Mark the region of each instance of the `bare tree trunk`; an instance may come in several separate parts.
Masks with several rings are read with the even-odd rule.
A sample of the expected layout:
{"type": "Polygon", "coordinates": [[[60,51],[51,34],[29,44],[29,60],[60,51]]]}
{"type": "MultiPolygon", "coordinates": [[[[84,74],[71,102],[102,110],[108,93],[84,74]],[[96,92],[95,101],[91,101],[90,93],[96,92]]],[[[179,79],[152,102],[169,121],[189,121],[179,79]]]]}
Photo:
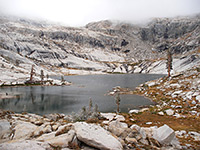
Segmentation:
{"type": "Polygon", "coordinates": [[[170,73],[173,68],[172,67],[172,54],[169,48],[167,51],[167,64],[168,78],[172,75],[170,73]]]}
{"type": "Polygon", "coordinates": [[[41,70],[41,76],[40,74],[41,79],[42,83],[44,79],[44,72],[45,71],[41,70]]]}
{"type": "Polygon", "coordinates": [[[34,65],[32,65],[30,76],[30,81],[33,81],[33,76],[35,72],[34,71],[34,65]]]}
{"type": "Polygon", "coordinates": [[[117,113],[121,112],[120,111],[120,97],[119,93],[116,93],[115,99],[116,101],[117,109],[117,113]]]}

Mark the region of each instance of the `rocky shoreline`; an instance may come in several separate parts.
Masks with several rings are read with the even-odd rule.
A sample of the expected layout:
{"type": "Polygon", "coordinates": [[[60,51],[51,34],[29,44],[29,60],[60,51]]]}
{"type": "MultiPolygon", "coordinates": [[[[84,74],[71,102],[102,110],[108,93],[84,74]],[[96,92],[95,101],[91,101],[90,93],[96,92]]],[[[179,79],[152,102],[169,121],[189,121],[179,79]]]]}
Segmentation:
{"type": "Polygon", "coordinates": [[[137,88],[135,92],[150,98],[155,102],[158,104],[153,108],[157,110],[159,115],[161,115],[165,113],[172,116],[172,115],[177,118],[181,118],[194,117],[198,118],[200,115],[199,106],[200,108],[200,77],[200,73],[197,69],[193,68],[193,69],[188,70],[172,76],[171,78],[161,78],[157,80],[147,82],[143,84],[138,87],[137,88]]]}
{"type": "Polygon", "coordinates": [[[96,149],[108,150],[137,149],[187,149],[187,146],[181,146],[176,136],[176,132],[171,128],[167,124],[160,127],[153,126],[151,127],[141,127],[133,123],[133,120],[131,124],[131,118],[126,118],[122,115],[114,113],[99,113],[99,119],[97,120],[93,118],[87,119],[86,121],[68,122],[70,121],[66,118],[70,117],[63,114],[53,114],[42,116],[34,114],[25,113],[19,114],[8,111],[0,110],[0,118],[1,116],[0,125],[1,130],[0,149],[2,150],[27,149],[31,150],[36,149],[82,149],[86,150],[91,149],[95,150],[96,149]]]}
{"type": "Polygon", "coordinates": [[[133,91],[129,89],[118,87],[112,88],[114,89],[108,93],[111,95],[118,93],[123,94],[135,94],[143,96],[148,98],[157,104],[152,105],[148,108],[144,108],[140,110],[135,109],[128,112],[132,115],[131,117],[135,119],[135,121],[139,126],[143,126],[148,127],[153,125],[156,126],[160,126],[166,124],[175,130],[180,141],[184,145],[189,145],[193,147],[192,149],[200,149],[200,141],[199,137],[200,133],[200,124],[199,126],[200,118],[200,110],[199,112],[200,104],[200,83],[200,73],[198,67],[194,67],[190,69],[173,75],[169,78],[165,77],[144,83],[139,86],[133,91]],[[198,135],[198,138],[192,136],[194,135],[198,135]]]}
{"type": "MultiPolygon", "coordinates": [[[[41,82],[40,80],[36,80],[35,82],[31,83],[26,83],[27,80],[24,79],[23,81],[19,82],[15,81],[17,82],[1,82],[1,79],[0,82],[0,88],[3,87],[12,87],[27,86],[64,86],[62,85],[68,86],[72,84],[72,83],[65,81],[57,80],[55,79],[45,80],[41,82]]],[[[0,92],[0,100],[3,99],[17,98],[22,93],[12,93],[14,92],[10,93],[0,92]]]]}
{"type": "MultiPolygon", "coordinates": [[[[180,130],[178,134],[180,138],[179,138],[182,142],[189,143],[196,146],[195,150],[200,148],[200,138],[191,138],[189,135],[195,131],[194,135],[200,135],[200,127],[199,123],[200,119],[200,110],[199,112],[200,104],[200,73],[198,67],[195,67],[188,70],[173,75],[169,78],[164,77],[156,80],[147,82],[143,84],[136,88],[136,90],[132,92],[136,94],[142,95],[151,99],[158,104],[149,108],[151,113],[149,114],[145,114],[146,116],[150,115],[149,120],[153,116],[157,117],[157,119],[153,120],[153,125],[157,121],[168,122],[168,125],[172,125],[173,129],[180,130]]],[[[141,117],[140,121],[146,117],[143,115],[138,116],[141,117]]],[[[137,111],[134,112],[138,113],[137,111]]]]}
{"type": "Polygon", "coordinates": [[[34,86],[38,85],[45,86],[50,86],[54,85],[56,86],[67,85],[71,85],[71,83],[66,81],[67,80],[60,80],[51,78],[47,78],[43,80],[40,80],[42,79],[38,76],[35,76],[33,80],[34,81],[31,81],[30,83],[29,78],[27,75],[23,75],[25,76],[20,78],[14,79],[9,79],[9,77],[8,75],[8,79],[2,79],[2,76],[0,76],[0,87],[6,87],[10,86],[8,87],[15,86],[30,86],[30,85],[34,86]]]}

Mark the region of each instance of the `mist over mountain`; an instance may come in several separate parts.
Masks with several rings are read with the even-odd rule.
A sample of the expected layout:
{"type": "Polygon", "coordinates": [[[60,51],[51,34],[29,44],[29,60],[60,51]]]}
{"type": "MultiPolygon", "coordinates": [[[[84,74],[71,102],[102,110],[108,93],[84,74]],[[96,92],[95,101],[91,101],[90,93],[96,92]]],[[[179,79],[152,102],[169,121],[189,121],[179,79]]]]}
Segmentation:
{"type": "Polygon", "coordinates": [[[123,22],[128,22],[133,24],[138,23],[154,18],[161,18],[165,17],[170,18],[180,16],[187,16],[196,14],[200,12],[199,8],[200,4],[199,0],[147,0],[110,0],[72,0],[74,1],[66,0],[28,0],[0,0],[0,13],[21,17],[37,19],[41,19],[50,21],[62,23],[69,26],[83,26],[90,22],[94,22],[104,20],[119,20],[123,22]]]}

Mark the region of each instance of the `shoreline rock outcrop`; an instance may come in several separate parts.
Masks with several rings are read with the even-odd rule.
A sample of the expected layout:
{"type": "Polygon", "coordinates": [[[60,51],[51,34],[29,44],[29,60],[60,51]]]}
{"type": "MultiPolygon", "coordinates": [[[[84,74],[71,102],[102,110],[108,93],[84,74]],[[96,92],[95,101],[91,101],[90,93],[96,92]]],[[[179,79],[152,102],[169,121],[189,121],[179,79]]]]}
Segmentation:
{"type": "MultiPolygon", "coordinates": [[[[183,148],[178,141],[177,137],[182,135],[182,132],[176,131],[166,125],[161,126],[158,128],[157,126],[147,127],[141,127],[135,124],[129,125],[125,121],[120,121],[124,116],[112,113],[115,115],[109,122],[105,123],[106,119],[110,114],[103,113],[102,117],[107,115],[107,117],[95,123],[79,122],[69,122],[62,117],[54,121],[45,117],[40,116],[32,114],[19,114],[11,113],[7,111],[1,111],[1,117],[0,126],[1,130],[0,145],[0,150],[13,150],[18,148],[25,149],[33,150],[38,149],[53,149],[57,148],[65,150],[66,149],[78,149],[76,148],[85,149],[120,150],[125,149],[145,148],[156,149],[181,149],[183,148]]],[[[196,137],[197,141],[200,137],[197,132],[190,132],[196,137]]],[[[55,114],[51,114],[52,117],[55,114]]]]}

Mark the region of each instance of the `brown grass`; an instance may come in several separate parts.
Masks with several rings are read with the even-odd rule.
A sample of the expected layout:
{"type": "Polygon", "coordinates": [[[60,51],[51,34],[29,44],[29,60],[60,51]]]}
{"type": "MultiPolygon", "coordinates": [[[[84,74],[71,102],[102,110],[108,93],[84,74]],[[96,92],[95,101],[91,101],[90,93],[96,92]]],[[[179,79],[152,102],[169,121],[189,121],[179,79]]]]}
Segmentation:
{"type": "MultiPolygon", "coordinates": [[[[154,114],[154,112],[148,111],[146,112],[145,112],[137,114],[130,114],[132,115],[127,114],[123,114],[121,115],[125,116],[126,120],[125,122],[130,126],[133,124],[136,124],[142,127],[146,127],[157,126],[159,127],[165,124],[166,124],[171,128],[176,131],[179,130],[184,130],[188,132],[190,131],[194,131],[199,132],[200,130],[200,126],[199,121],[200,123],[200,118],[188,117],[190,118],[180,118],[178,119],[172,116],[166,116],[168,115],[161,116],[157,114],[154,114]],[[146,123],[148,122],[152,122],[152,124],[148,125],[146,123]],[[134,121],[129,120],[132,118],[134,121]]],[[[196,150],[196,148],[199,149],[200,147],[200,141],[194,141],[194,139],[190,137],[186,138],[179,138],[181,145],[184,145],[186,143],[191,144],[196,150]]]]}
{"type": "Polygon", "coordinates": [[[200,47],[198,47],[197,53],[200,53],[200,47]]]}
{"type": "Polygon", "coordinates": [[[193,117],[185,118],[180,118],[178,119],[172,116],[166,116],[168,115],[161,116],[148,111],[149,112],[144,112],[140,114],[133,114],[131,117],[135,119],[137,124],[140,126],[148,127],[154,125],[158,126],[162,126],[162,125],[166,124],[172,128],[172,129],[177,130],[195,131],[200,131],[200,126],[199,121],[200,123],[200,118],[191,118],[193,117]],[[146,122],[151,122],[154,123],[150,125],[146,125],[146,122]]]}

